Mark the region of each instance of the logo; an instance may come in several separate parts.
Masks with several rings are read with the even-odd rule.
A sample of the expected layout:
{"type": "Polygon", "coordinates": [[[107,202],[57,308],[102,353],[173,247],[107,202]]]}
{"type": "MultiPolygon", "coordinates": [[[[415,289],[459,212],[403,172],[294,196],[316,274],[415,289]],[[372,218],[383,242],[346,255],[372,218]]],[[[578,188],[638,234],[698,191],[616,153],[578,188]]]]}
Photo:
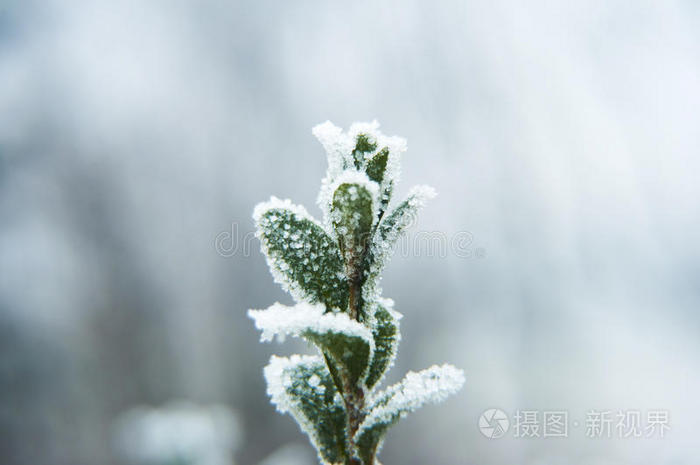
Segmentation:
{"type": "Polygon", "coordinates": [[[478,425],[481,432],[484,436],[490,439],[498,439],[505,435],[510,426],[510,422],[505,412],[499,409],[493,408],[483,412],[479,418],[478,425]]]}

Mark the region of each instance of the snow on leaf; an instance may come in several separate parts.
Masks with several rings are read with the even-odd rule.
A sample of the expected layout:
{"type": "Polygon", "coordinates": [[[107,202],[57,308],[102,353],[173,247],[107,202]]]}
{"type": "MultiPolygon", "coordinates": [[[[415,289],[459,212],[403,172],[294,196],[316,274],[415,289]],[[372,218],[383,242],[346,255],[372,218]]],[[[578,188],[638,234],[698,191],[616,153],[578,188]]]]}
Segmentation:
{"type": "Polygon", "coordinates": [[[385,147],[367,161],[367,166],[365,171],[368,175],[369,179],[378,183],[381,183],[384,178],[384,176],[387,165],[389,154],[389,150],[385,147]]]}
{"type": "Polygon", "coordinates": [[[354,143],[355,149],[364,152],[369,152],[375,150],[378,143],[378,139],[381,134],[379,131],[379,124],[377,120],[374,120],[370,122],[356,122],[351,125],[347,132],[349,137],[354,143]]]}
{"type": "Polygon", "coordinates": [[[336,126],[329,120],[314,127],[312,130],[313,135],[317,138],[327,152],[329,168],[327,176],[330,181],[338,175],[344,170],[349,168],[354,164],[351,155],[354,145],[354,141],[346,134],[344,134],[341,128],[336,126]]]}
{"type": "Polygon", "coordinates": [[[247,313],[255,322],[256,328],[262,330],[261,341],[270,341],[276,336],[282,340],[287,335],[304,338],[318,346],[321,351],[332,359],[336,368],[340,371],[340,376],[352,383],[358,382],[366,373],[374,351],[374,342],[371,331],[359,322],[350,319],[346,313],[326,313],[323,304],[313,305],[301,303],[291,307],[276,303],[265,310],[251,310],[247,313]]]}
{"type": "Polygon", "coordinates": [[[346,415],[342,400],[321,357],[293,355],[289,358],[273,356],[264,370],[264,375],[268,385],[267,392],[279,412],[291,414],[303,430],[310,438],[319,453],[319,457],[323,464],[331,464],[342,463],[347,455],[345,441],[346,415]]]}
{"type": "Polygon", "coordinates": [[[460,390],[465,381],[463,371],[448,364],[440,366],[436,365],[419,372],[409,372],[402,381],[375,395],[369,402],[369,413],[361,425],[356,435],[356,441],[360,449],[361,458],[367,462],[370,457],[374,457],[386,431],[401,418],[414,411],[426,403],[435,403],[443,401],[450,395],[460,390]]]}
{"type": "Polygon", "coordinates": [[[396,243],[406,229],[415,223],[418,213],[424,206],[426,202],[436,196],[435,190],[429,186],[420,185],[412,188],[409,193],[406,199],[397,206],[394,209],[389,215],[385,216],[379,224],[377,232],[374,236],[370,251],[370,259],[372,266],[370,273],[373,276],[377,276],[382,269],[393,252],[396,243]]]}
{"type": "Polygon", "coordinates": [[[370,179],[380,184],[380,193],[378,211],[378,219],[381,219],[389,204],[392,194],[395,180],[387,175],[385,178],[390,155],[389,149],[385,147],[374,156],[367,161],[366,173],[370,179]]]}
{"type": "Polygon", "coordinates": [[[330,219],[346,263],[352,263],[363,253],[369,242],[376,213],[377,184],[369,180],[362,172],[347,171],[336,180],[336,186],[333,192],[330,219]]]}
{"type": "Polygon", "coordinates": [[[394,246],[397,240],[400,236],[407,228],[415,223],[417,217],[417,213],[425,206],[426,202],[436,196],[436,192],[431,186],[419,185],[412,188],[409,192],[407,198],[394,209],[381,223],[378,231],[379,235],[378,239],[383,242],[382,247],[386,246],[390,249],[394,246]]]}
{"type": "Polygon", "coordinates": [[[308,300],[313,303],[322,302],[329,308],[335,308],[343,310],[347,307],[348,288],[344,274],[344,265],[335,241],[325,232],[324,228],[309,215],[303,207],[294,205],[288,200],[282,200],[272,197],[270,201],[257,205],[253,214],[257,227],[257,236],[261,241],[261,247],[275,281],[279,283],[298,301],[308,300]]]}
{"type": "Polygon", "coordinates": [[[403,317],[400,313],[393,310],[393,302],[389,299],[381,299],[376,305],[370,325],[375,346],[373,357],[369,367],[367,377],[365,383],[368,389],[371,389],[380,382],[395,360],[398,349],[398,345],[401,338],[399,326],[399,320],[403,317]]]}
{"type": "Polygon", "coordinates": [[[363,168],[366,164],[366,157],[377,149],[377,145],[376,138],[368,134],[358,134],[356,138],[356,144],[352,154],[355,167],[359,169],[363,168]]]}
{"type": "Polygon", "coordinates": [[[329,166],[326,176],[322,182],[322,188],[317,201],[325,216],[329,214],[331,195],[334,190],[330,187],[343,172],[356,170],[365,172],[371,180],[379,183],[379,217],[385,211],[391,197],[392,190],[398,181],[400,156],[406,149],[406,139],[394,136],[390,137],[386,136],[379,131],[379,124],[376,120],[368,123],[354,123],[345,134],[340,128],[327,121],[315,127],[313,133],[323,145],[327,153],[329,166]]]}
{"type": "Polygon", "coordinates": [[[370,179],[380,185],[379,211],[380,217],[388,206],[394,186],[398,181],[401,154],[406,151],[406,139],[394,136],[390,137],[386,136],[379,131],[379,124],[376,120],[370,123],[353,123],[348,132],[350,138],[355,141],[355,149],[352,157],[358,169],[364,169],[370,179]]]}

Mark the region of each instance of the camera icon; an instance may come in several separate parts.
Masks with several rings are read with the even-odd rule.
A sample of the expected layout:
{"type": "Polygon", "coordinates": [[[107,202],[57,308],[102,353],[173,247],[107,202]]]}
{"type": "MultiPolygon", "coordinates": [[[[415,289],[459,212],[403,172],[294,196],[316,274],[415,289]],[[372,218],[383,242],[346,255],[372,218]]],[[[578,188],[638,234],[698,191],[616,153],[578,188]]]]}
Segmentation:
{"type": "Polygon", "coordinates": [[[503,437],[508,431],[510,426],[510,422],[506,413],[498,408],[491,408],[483,412],[479,418],[478,423],[479,429],[484,436],[489,439],[497,439],[503,437]]]}

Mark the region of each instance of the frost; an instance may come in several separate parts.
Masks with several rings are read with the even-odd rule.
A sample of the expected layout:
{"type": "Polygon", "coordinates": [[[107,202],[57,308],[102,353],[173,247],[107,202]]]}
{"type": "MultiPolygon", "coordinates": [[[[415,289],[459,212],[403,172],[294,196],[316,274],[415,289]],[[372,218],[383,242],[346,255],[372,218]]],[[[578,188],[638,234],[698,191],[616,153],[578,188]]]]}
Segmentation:
{"type": "Polygon", "coordinates": [[[419,185],[413,187],[409,192],[407,198],[382,220],[370,246],[371,264],[369,271],[369,277],[363,290],[366,298],[370,298],[379,292],[377,280],[378,276],[393,253],[396,243],[403,233],[416,222],[418,213],[428,201],[436,196],[436,192],[432,187],[425,185],[419,185]]]}
{"type": "Polygon", "coordinates": [[[359,135],[364,134],[368,136],[371,142],[376,144],[379,133],[378,129],[380,125],[376,119],[371,122],[356,122],[351,125],[348,131],[348,134],[352,140],[356,140],[359,135]]]}
{"type": "Polygon", "coordinates": [[[375,348],[372,361],[368,370],[366,385],[370,390],[381,382],[385,374],[391,367],[394,363],[401,338],[399,321],[404,316],[393,309],[393,301],[390,299],[379,298],[375,305],[369,321],[369,325],[372,329],[372,334],[375,344],[375,348]]]}
{"type": "Polygon", "coordinates": [[[365,376],[374,352],[375,343],[371,330],[359,322],[350,319],[347,313],[325,313],[324,305],[311,305],[302,303],[289,307],[276,303],[266,310],[251,310],[247,313],[255,322],[257,328],[262,330],[261,341],[270,341],[276,336],[282,341],[285,335],[302,337],[318,346],[321,352],[333,360],[341,378],[353,384],[365,376]]]}
{"type": "MultiPolygon", "coordinates": [[[[271,196],[270,200],[266,202],[262,202],[256,205],[252,216],[256,223],[260,223],[261,220],[264,213],[268,211],[277,209],[289,211],[296,216],[317,223],[303,206],[293,204],[290,199],[280,199],[274,196],[271,196]]],[[[287,224],[283,229],[290,229],[287,224]]]]}
{"type": "Polygon", "coordinates": [[[407,145],[405,139],[395,136],[389,137],[384,135],[378,130],[379,125],[376,120],[370,123],[353,123],[348,132],[350,138],[356,142],[354,158],[360,160],[358,168],[364,169],[372,180],[380,183],[380,211],[383,212],[388,206],[394,186],[398,183],[401,154],[406,151],[407,145]],[[362,151],[360,156],[359,152],[363,147],[370,151],[362,151]]]}
{"type": "Polygon", "coordinates": [[[379,131],[379,124],[376,120],[369,123],[354,123],[346,134],[339,128],[328,121],[315,127],[312,132],[322,144],[327,153],[329,166],[326,176],[322,181],[322,187],[317,202],[326,217],[330,210],[330,201],[334,190],[333,185],[339,177],[347,172],[357,171],[366,173],[370,179],[378,183],[378,208],[382,213],[388,206],[392,191],[398,180],[400,172],[400,157],[407,147],[405,139],[395,136],[386,136],[379,131]]]}
{"type": "Polygon", "coordinates": [[[352,165],[351,154],[354,147],[354,140],[349,137],[349,135],[343,133],[342,129],[336,126],[329,120],[314,127],[312,130],[313,135],[317,138],[327,152],[328,162],[328,177],[332,179],[344,170],[352,165]]]}
{"type": "Polygon", "coordinates": [[[372,336],[369,329],[356,321],[350,319],[346,313],[325,313],[325,308],[322,304],[316,305],[300,303],[292,307],[287,306],[277,303],[264,310],[249,310],[248,314],[255,322],[256,328],[262,331],[261,341],[265,342],[270,341],[276,336],[281,343],[286,335],[301,337],[307,330],[316,333],[324,333],[328,332],[342,334],[363,339],[370,345],[372,341],[372,336]]]}
{"type": "Polygon", "coordinates": [[[264,370],[264,376],[268,385],[267,392],[279,412],[291,414],[304,432],[308,434],[319,454],[319,458],[323,464],[333,464],[341,462],[347,454],[345,448],[345,429],[346,417],[344,408],[321,357],[293,355],[289,357],[278,357],[273,355],[264,370]],[[312,379],[320,384],[311,386],[312,379]]]}
{"type": "Polygon", "coordinates": [[[422,208],[428,200],[430,200],[436,197],[437,193],[433,187],[426,185],[417,185],[412,188],[409,192],[408,198],[411,205],[417,208],[422,208]]]}
{"type": "Polygon", "coordinates": [[[282,340],[287,336],[301,337],[317,347],[319,356],[273,357],[264,371],[272,403],[283,413],[290,413],[310,437],[323,464],[344,465],[378,465],[376,455],[387,430],[402,417],[425,403],[441,401],[464,384],[464,374],[450,365],[435,366],[418,373],[409,372],[402,382],[380,392],[378,387],[395,361],[400,340],[400,313],[393,309],[393,300],[381,297],[380,274],[399,238],[415,221],[418,212],[436,192],[428,186],[415,186],[404,201],[390,209],[393,190],[398,181],[400,156],[406,149],[406,141],[399,137],[387,137],[380,132],[378,122],[352,124],[347,132],[329,122],[317,126],[312,130],[327,152],[328,168],[317,200],[323,214],[322,222],[315,220],[303,207],[275,198],[256,207],[254,213],[258,238],[273,276],[298,302],[292,307],[276,303],[266,310],[250,310],[248,314],[262,332],[261,341],[282,340]]]}
{"type": "Polygon", "coordinates": [[[292,204],[290,200],[282,200],[272,197],[270,201],[256,205],[253,216],[257,227],[256,235],[261,240],[261,248],[274,279],[298,301],[321,302],[330,308],[346,309],[348,295],[344,274],[345,268],[337,244],[319,223],[309,215],[303,207],[292,204]],[[316,257],[312,262],[308,261],[310,257],[316,257]]]}
{"type": "Polygon", "coordinates": [[[444,364],[440,366],[436,365],[419,372],[408,372],[401,382],[388,388],[386,391],[378,393],[374,399],[370,400],[371,412],[366,418],[360,427],[358,434],[378,424],[387,423],[404,416],[408,413],[416,410],[426,403],[436,403],[444,401],[448,396],[460,390],[465,382],[463,371],[449,364],[444,364]]]}
{"type": "Polygon", "coordinates": [[[273,355],[270,360],[269,364],[264,368],[264,374],[267,384],[267,394],[271,397],[271,401],[281,413],[287,413],[296,406],[290,400],[287,390],[292,384],[292,376],[289,371],[298,367],[312,367],[322,364],[321,358],[317,356],[304,356],[295,354],[290,357],[280,357],[273,355]]]}
{"type": "Polygon", "coordinates": [[[333,234],[334,230],[332,221],[336,220],[331,213],[333,209],[333,203],[339,188],[344,185],[352,185],[357,186],[355,192],[355,198],[351,200],[357,200],[358,189],[362,189],[366,190],[371,200],[370,208],[372,219],[376,217],[379,194],[379,187],[376,182],[371,181],[365,173],[352,169],[350,169],[343,172],[331,182],[322,186],[319,196],[318,201],[324,215],[326,229],[333,234]]]}
{"type": "Polygon", "coordinates": [[[376,395],[370,402],[369,413],[360,426],[356,435],[356,441],[360,450],[360,457],[366,462],[376,455],[387,430],[400,419],[427,403],[436,403],[444,401],[448,396],[460,390],[465,382],[464,372],[448,364],[440,366],[434,366],[419,372],[409,372],[401,382],[376,395]]]}

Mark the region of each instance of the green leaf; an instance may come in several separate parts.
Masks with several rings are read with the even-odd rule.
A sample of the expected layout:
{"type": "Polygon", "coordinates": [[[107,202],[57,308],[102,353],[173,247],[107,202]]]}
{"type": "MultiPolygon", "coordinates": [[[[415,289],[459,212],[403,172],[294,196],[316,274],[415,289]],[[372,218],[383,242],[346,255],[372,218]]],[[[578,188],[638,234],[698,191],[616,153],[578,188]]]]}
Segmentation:
{"type": "Polygon", "coordinates": [[[409,193],[408,197],[395,208],[379,225],[379,235],[382,241],[386,241],[391,248],[396,241],[405,230],[416,222],[418,212],[421,210],[427,201],[435,196],[435,190],[428,186],[415,186],[409,193]]]}
{"type": "Polygon", "coordinates": [[[368,284],[373,285],[372,281],[378,276],[388,260],[398,240],[408,227],[416,222],[418,212],[425,204],[427,200],[435,196],[434,190],[428,186],[415,186],[409,193],[407,199],[402,202],[388,215],[383,218],[377,227],[377,231],[373,238],[373,242],[368,255],[369,275],[368,284]]]}
{"type": "Polygon", "coordinates": [[[269,267],[275,279],[298,301],[306,300],[313,303],[321,302],[329,308],[346,309],[348,301],[348,286],[344,275],[345,269],[337,245],[318,223],[311,218],[302,207],[295,206],[288,202],[273,198],[270,202],[261,204],[256,208],[254,216],[257,222],[257,234],[261,241],[262,249],[266,256],[269,267]]]}
{"type": "Polygon", "coordinates": [[[347,421],[344,405],[322,359],[316,356],[304,356],[294,355],[289,358],[273,356],[264,371],[268,386],[268,393],[279,411],[283,413],[289,412],[308,435],[316,448],[323,463],[332,464],[343,463],[347,457],[345,432],[347,421]]]}
{"type": "Polygon", "coordinates": [[[376,196],[376,185],[361,175],[364,179],[357,182],[341,182],[335,190],[333,196],[331,212],[332,223],[337,235],[341,252],[346,262],[351,265],[360,257],[368,245],[374,220],[374,200],[376,196]]]}
{"type": "Polygon", "coordinates": [[[377,149],[377,144],[372,139],[369,135],[361,133],[357,135],[355,148],[352,153],[355,166],[357,169],[361,169],[365,162],[365,154],[372,152],[377,149]]]}
{"type": "Polygon", "coordinates": [[[359,453],[360,458],[364,464],[374,463],[374,459],[379,451],[383,441],[384,436],[391,425],[378,424],[362,432],[362,433],[356,441],[356,443],[359,453]]]}
{"type": "Polygon", "coordinates": [[[389,150],[386,146],[376,154],[368,161],[367,166],[365,170],[370,180],[380,183],[383,181],[389,155],[389,150]]]}
{"type": "Polygon", "coordinates": [[[381,192],[377,217],[381,218],[388,207],[392,194],[394,183],[394,179],[387,179],[386,173],[390,152],[388,147],[384,147],[367,162],[366,171],[369,179],[379,184],[381,192]]]}
{"type": "Polygon", "coordinates": [[[383,379],[385,373],[391,366],[396,356],[400,339],[399,324],[400,314],[388,308],[381,304],[378,304],[374,313],[374,318],[371,325],[374,342],[375,347],[372,360],[369,367],[365,383],[368,389],[371,389],[383,379]]]}
{"type": "Polygon", "coordinates": [[[371,332],[366,326],[350,318],[347,313],[326,313],[323,305],[310,305],[303,302],[291,307],[277,303],[265,310],[249,310],[248,315],[255,320],[256,327],[262,331],[261,339],[266,342],[276,336],[281,337],[288,335],[304,338],[314,344],[333,361],[333,366],[343,380],[354,386],[366,376],[374,348],[374,343],[371,332]]]}
{"type": "Polygon", "coordinates": [[[330,331],[323,333],[319,333],[310,331],[304,333],[304,337],[318,346],[335,362],[336,368],[339,368],[341,378],[347,378],[350,384],[355,385],[366,374],[371,353],[371,347],[367,340],[354,336],[349,336],[343,333],[335,333],[330,331]]]}
{"type": "Polygon", "coordinates": [[[359,428],[355,438],[356,443],[360,452],[360,457],[364,463],[371,463],[376,454],[386,432],[392,426],[408,413],[414,411],[426,403],[437,403],[446,399],[449,395],[458,391],[464,384],[464,372],[448,364],[440,366],[434,366],[420,372],[409,372],[402,381],[377,394],[368,403],[368,414],[359,428]]]}

